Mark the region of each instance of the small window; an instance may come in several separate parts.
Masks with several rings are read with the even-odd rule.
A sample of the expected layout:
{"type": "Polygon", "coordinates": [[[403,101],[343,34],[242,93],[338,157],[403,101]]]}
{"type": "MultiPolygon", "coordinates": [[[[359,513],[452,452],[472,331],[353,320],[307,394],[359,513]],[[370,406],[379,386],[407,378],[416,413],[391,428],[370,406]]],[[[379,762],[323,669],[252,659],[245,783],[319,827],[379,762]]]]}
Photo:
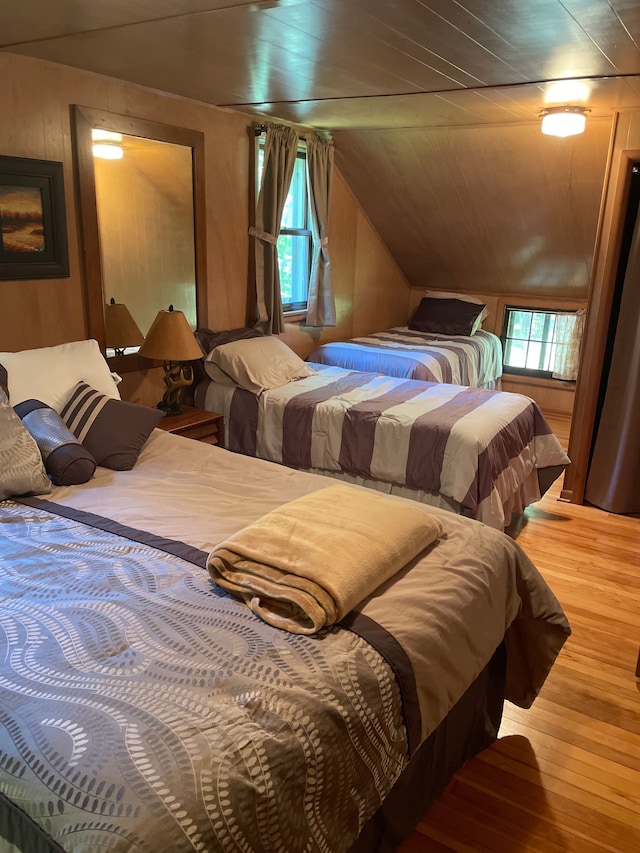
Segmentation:
{"type": "Polygon", "coordinates": [[[545,309],[536,309],[517,306],[505,306],[505,311],[502,335],[504,372],[551,378],[554,368],[556,353],[556,324],[557,312],[545,309]]]}
{"type": "MultiPolygon", "coordinates": [[[[310,272],[312,232],[309,226],[309,211],[306,176],[306,148],[299,147],[291,183],[282,216],[280,234],[277,245],[278,250],[281,296],[284,313],[292,313],[306,310],[310,272]]],[[[264,153],[264,138],[260,138],[258,156],[258,182],[261,178],[264,153]]]]}

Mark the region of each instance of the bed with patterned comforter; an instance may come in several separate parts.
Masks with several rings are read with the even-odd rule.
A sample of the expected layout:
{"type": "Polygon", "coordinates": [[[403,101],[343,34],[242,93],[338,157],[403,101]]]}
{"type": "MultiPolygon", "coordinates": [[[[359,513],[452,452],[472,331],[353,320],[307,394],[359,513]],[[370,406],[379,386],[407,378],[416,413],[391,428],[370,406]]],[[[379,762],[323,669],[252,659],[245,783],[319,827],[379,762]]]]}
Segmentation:
{"type": "Polygon", "coordinates": [[[196,401],[200,407],[225,414],[226,446],[232,450],[290,466],[343,479],[449,509],[503,530],[512,515],[538,499],[570,462],[536,403],[523,395],[458,386],[399,379],[313,364],[317,374],[256,395],[235,386],[205,380],[196,389],[196,401]]]}
{"type": "MultiPolygon", "coordinates": [[[[409,764],[437,734],[500,649],[506,650],[506,697],[526,707],[534,700],[570,630],[556,598],[521,549],[499,531],[436,509],[420,508],[441,518],[446,535],[362,602],[344,622],[312,636],[293,635],[263,623],[244,605],[217,588],[204,568],[207,553],[223,540],[280,505],[330,485],[327,480],[155,430],[132,471],[116,472],[101,468],[87,485],[55,488],[48,498],[0,502],[0,848],[33,853],[41,851],[246,851],[277,853],[381,849],[379,840],[359,848],[363,832],[403,780],[409,764]]],[[[483,746],[463,731],[464,757],[483,746]]],[[[448,751],[455,742],[448,728],[448,751]]]]}
{"type": "Polygon", "coordinates": [[[310,362],[403,378],[494,389],[502,374],[502,347],[500,339],[494,334],[481,329],[471,336],[447,336],[416,331],[403,327],[395,327],[385,331],[340,342],[333,342],[321,345],[307,357],[310,362]]]}

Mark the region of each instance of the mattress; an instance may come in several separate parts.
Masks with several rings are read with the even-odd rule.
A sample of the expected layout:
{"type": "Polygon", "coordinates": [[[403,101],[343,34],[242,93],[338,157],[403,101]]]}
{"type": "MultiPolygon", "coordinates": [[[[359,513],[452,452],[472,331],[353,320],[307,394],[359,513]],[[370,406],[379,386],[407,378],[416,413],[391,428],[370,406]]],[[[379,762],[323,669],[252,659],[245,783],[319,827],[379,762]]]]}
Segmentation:
{"type": "Polygon", "coordinates": [[[414,331],[405,326],[341,342],[333,342],[321,345],[308,356],[307,360],[311,362],[408,379],[464,385],[491,389],[496,388],[502,373],[502,345],[499,337],[482,329],[471,336],[445,336],[414,331]]]}
{"type": "Polygon", "coordinates": [[[153,850],[346,851],[357,842],[420,753],[503,648],[506,698],[526,707],[535,699],[570,629],[554,595],[516,542],[483,525],[440,511],[446,536],[363,601],[342,623],[311,637],[289,634],[262,623],[244,604],[219,591],[204,568],[207,553],[225,538],[283,503],[327,486],[327,480],[155,430],[132,471],[116,472],[101,468],[87,485],[55,488],[47,499],[0,503],[0,632],[5,650],[0,663],[0,828],[22,851],[153,850]]]}
{"type": "Polygon", "coordinates": [[[318,373],[256,395],[236,386],[205,380],[195,389],[198,406],[225,415],[225,446],[234,451],[378,489],[472,517],[502,530],[512,516],[537,500],[570,462],[536,403],[524,395],[396,378],[313,364],[318,373]]]}

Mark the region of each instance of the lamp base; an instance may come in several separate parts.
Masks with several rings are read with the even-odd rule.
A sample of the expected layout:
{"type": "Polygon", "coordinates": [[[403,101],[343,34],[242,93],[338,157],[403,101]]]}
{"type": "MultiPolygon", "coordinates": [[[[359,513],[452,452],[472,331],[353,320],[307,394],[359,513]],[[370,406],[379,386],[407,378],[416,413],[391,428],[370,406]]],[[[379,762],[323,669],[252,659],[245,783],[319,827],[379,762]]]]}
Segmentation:
{"type": "Polygon", "coordinates": [[[181,414],[185,412],[186,408],[182,401],[182,397],[184,390],[192,385],[194,376],[192,366],[181,362],[164,362],[164,368],[165,374],[163,378],[166,390],[162,400],[157,404],[157,408],[165,412],[167,416],[173,416],[181,414]]]}

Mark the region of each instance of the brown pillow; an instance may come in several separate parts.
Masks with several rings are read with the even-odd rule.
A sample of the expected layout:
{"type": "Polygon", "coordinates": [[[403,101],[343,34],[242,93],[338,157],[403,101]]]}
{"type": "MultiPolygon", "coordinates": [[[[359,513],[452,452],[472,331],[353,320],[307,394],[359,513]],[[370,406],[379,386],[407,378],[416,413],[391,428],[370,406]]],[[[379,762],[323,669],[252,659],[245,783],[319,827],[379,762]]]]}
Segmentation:
{"type": "Polygon", "coordinates": [[[484,304],[455,299],[445,299],[424,297],[419,304],[413,317],[409,324],[410,329],[434,334],[470,336],[477,318],[485,308],[484,304]]]}
{"type": "Polygon", "coordinates": [[[236,341],[262,336],[262,332],[254,328],[245,327],[234,329],[215,332],[207,328],[197,329],[194,334],[201,346],[205,354],[209,354],[214,349],[219,346],[236,341]]]}
{"type": "Polygon", "coordinates": [[[164,416],[163,412],[157,409],[107,397],[83,382],[78,382],[60,413],[63,421],[76,437],[95,459],[98,465],[116,470],[129,470],[133,468],[141,450],[153,430],[164,416]]]}

